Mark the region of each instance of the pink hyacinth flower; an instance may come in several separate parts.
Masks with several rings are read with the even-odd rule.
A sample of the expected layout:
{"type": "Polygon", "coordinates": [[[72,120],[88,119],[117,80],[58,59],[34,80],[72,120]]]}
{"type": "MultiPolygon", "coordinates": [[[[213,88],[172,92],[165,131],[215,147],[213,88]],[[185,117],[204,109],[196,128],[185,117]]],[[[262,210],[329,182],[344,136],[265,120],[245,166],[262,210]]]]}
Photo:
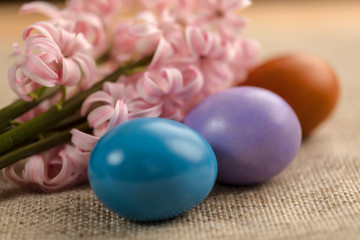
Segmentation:
{"type": "Polygon", "coordinates": [[[135,16],[135,25],[129,30],[129,34],[140,38],[137,44],[137,48],[139,52],[144,52],[145,54],[154,52],[161,40],[165,41],[169,43],[173,49],[176,53],[184,47],[185,43],[183,35],[183,31],[180,25],[176,21],[175,17],[168,12],[170,11],[164,10],[159,18],[151,12],[147,11],[141,12],[135,16]]]}
{"type": "Polygon", "coordinates": [[[121,100],[117,100],[114,108],[106,105],[104,109],[100,107],[94,110],[95,111],[92,116],[88,120],[94,128],[95,136],[87,133],[82,132],[77,129],[73,129],[71,132],[72,136],[71,140],[74,145],[79,152],[88,156],[89,157],[91,152],[95,146],[100,137],[112,128],[117,125],[128,120],[128,111],[126,103],[121,100]],[[104,114],[103,116],[95,115],[97,114],[104,114]]]}
{"type": "Polygon", "coordinates": [[[2,170],[5,177],[11,181],[21,186],[34,186],[41,189],[42,191],[49,192],[61,191],[75,185],[83,182],[87,180],[87,176],[88,154],[79,152],[72,146],[68,145],[57,147],[47,151],[41,155],[35,155],[27,159],[27,160],[22,172],[18,175],[15,170],[16,164],[10,166],[2,170]]]}
{"type": "Polygon", "coordinates": [[[198,18],[195,22],[203,26],[207,25],[211,27],[210,25],[214,25],[224,36],[229,37],[234,36],[234,32],[242,32],[246,26],[247,22],[244,18],[240,17],[237,12],[251,5],[251,0],[204,0],[204,5],[203,12],[198,18]]]}
{"type": "MultiPolygon", "coordinates": [[[[131,22],[124,22],[117,27],[114,33],[114,42],[111,51],[112,58],[116,60],[119,63],[123,63],[133,58],[136,54],[136,48],[138,37],[133,36],[129,35],[129,29],[131,28],[132,24],[131,22]]],[[[140,56],[136,56],[141,58],[141,53],[140,56]]]]}
{"type": "Polygon", "coordinates": [[[106,82],[103,87],[103,91],[98,91],[90,95],[84,102],[81,109],[81,113],[84,117],[92,105],[96,103],[101,103],[104,104],[94,109],[89,113],[88,118],[89,125],[94,128],[94,136],[102,136],[110,128],[128,119],[143,117],[156,117],[160,115],[160,110],[158,106],[154,106],[142,100],[136,92],[133,85],[127,85],[120,83],[114,83],[106,82]]]}
{"type": "Polygon", "coordinates": [[[25,43],[25,51],[20,51],[16,45],[13,54],[19,58],[9,70],[8,77],[10,85],[17,95],[27,101],[32,101],[31,97],[27,96],[28,93],[25,86],[33,82],[43,86],[50,87],[57,85],[72,86],[81,82],[81,85],[84,89],[90,86],[95,82],[96,69],[96,65],[94,61],[86,52],[90,47],[88,43],[84,38],[82,34],[75,34],[55,27],[51,24],[47,22],[39,22],[25,29],[23,36],[25,43]]]}
{"type": "Polygon", "coordinates": [[[94,56],[99,56],[104,53],[107,49],[108,41],[106,36],[105,29],[104,25],[100,17],[92,13],[81,11],[75,11],[67,8],[60,10],[52,4],[45,2],[38,1],[34,1],[29,3],[23,4],[20,10],[20,14],[36,13],[40,13],[50,18],[52,24],[63,29],[77,34],[82,33],[86,39],[92,46],[91,51],[94,56]]]}
{"type": "Polygon", "coordinates": [[[81,11],[93,13],[99,15],[97,16],[106,17],[113,16],[116,12],[122,5],[122,0],[67,0],[67,7],[71,9],[71,10],[75,10],[81,12],[83,12],[81,11]]]}
{"type": "Polygon", "coordinates": [[[157,71],[149,72],[145,72],[143,77],[137,82],[137,91],[143,99],[152,104],[160,106],[162,109],[161,117],[168,118],[179,121],[183,119],[184,115],[182,111],[182,108],[185,102],[190,100],[193,96],[201,90],[203,86],[203,77],[199,70],[195,66],[190,66],[181,72],[179,69],[173,68],[165,68],[159,72],[157,71]]]}
{"type": "Polygon", "coordinates": [[[231,45],[233,50],[232,52],[232,57],[230,57],[234,60],[230,62],[230,65],[233,70],[234,76],[235,76],[235,80],[234,84],[239,84],[246,80],[249,70],[257,64],[259,59],[260,45],[257,41],[253,39],[241,38],[237,38],[231,45]]]}
{"type": "MultiPolygon", "coordinates": [[[[187,44],[190,51],[191,58],[187,60],[194,64],[196,64],[201,71],[204,77],[204,94],[207,95],[227,87],[234,81],[234,75],[229,63],[231,54],[229,52],[229,46],[227,42],[223,40],[221,36],[213,32],[205,32],[197,27],[186,27],[185,33],[187,44]]],[[[185,59],[179,61],[186,61],[185,59]]]]}

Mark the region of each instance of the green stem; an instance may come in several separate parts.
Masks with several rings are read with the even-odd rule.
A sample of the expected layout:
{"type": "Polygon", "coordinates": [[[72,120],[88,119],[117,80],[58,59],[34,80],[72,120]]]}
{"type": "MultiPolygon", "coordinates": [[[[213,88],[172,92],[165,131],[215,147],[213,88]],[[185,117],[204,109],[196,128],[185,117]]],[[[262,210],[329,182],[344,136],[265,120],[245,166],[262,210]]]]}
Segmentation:
{"type": "Polygon", "coordinates": [[[106,62],[110,57],[110,50],[107,51],[97,59],[96,60],[96,65],[100,65],[106,62]]]}
{"type": "Polygon", "coordinates": [[[73,97],[64,103],[63,107],[59,110],[56,106],[51,108],[47,111],[24,123],[0,135],[0,153],[3,153],[30,138],[32,138],[41,132],[44,132],[60,121],[71,115],[75,114],[76,112],[81,106],[84,100],[92,93],[102,89],[103,83],[107,81],[116,81],[119,76],[126,73],[127,71],[137,67],[147,65],[151,60],[152,56],[148,56],[139,61],[125,67],[121,67],[119,68],[89,89],[78,94],[73,97]]]}
{"type": "MultiPolygon", "coordinates": [[[[7,154],[0,157],[0,169],[4,168],[20,160],[33,155],[37,154],[61,144],[68,142],[71,138],[72,134],[70,132],[72,128],[71,128],[66,131],[60,132],[62,133],[57,133],[33,143],[29,144],[25,146],[10,152],[7,154]]],[[[85,132],[90,130],[87,122],[86,122],[74,127],[80,130],[85,132]]]]}
{"type": "Polygon", "coordinates": [[[56,104],[56,107],[59,109],[57,110],[61,110],[61,109],[63,105],[66,100],[66,87],[62,85],[61,88],[61,97],[60,101],[56,104]]]}
{"type": "Polygon", "coordinates": [[[21,99],[20,99],[9,105],[0,110],[0,129],[2,130],[11,127],[11,121],[17,117],[18,117],[32,108],[36,106],[41,102],[46,99],[52,96],[60,90],[59,86],[51,88],[41,87],[36,90],[32,93],[29,95],[34,98],[34,100],[30,102],[25,101],[21,99]]]}
{"type": "Polygon", "coordinates": [[[70,116],[55,124],[50,128],[49,127],[48,131],[61,131],[65,129],[69,128],[78,124],[86,121],[86,117],[82,117],[79,113],[70,116]]]}

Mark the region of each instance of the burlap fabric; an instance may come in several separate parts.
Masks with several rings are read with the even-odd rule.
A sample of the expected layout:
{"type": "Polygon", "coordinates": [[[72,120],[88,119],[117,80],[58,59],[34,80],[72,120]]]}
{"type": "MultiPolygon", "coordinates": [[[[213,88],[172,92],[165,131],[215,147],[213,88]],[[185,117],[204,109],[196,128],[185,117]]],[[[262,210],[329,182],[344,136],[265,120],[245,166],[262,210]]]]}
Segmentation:
{"type": "MultiPolygon", "coordinates": [[[[187,213],[174,219],[158,223],[137,223],[126,220],[112,213],[100,204],[87,184],[60,193],[45,194],[17,188],[0,177],[0,240],[79,239],[260,239],[335,239],[360,239],[360,90],[360,21],[356,21],[360,6],[357,2],[331,5],[311,4],[296,6],[274,6],[268,3],[256,5],[256,0],[253,9],[248,13],[252,20],[248,34],[258,38],[263,43],[263,57],[286,50],[301,49],[314,52],[328,59],[336,68],[341,80],[342,88],[341,99],[335,113],[308,139],[304,141],[294,162],[282,173],[271,180],[257,186],[243,187],[216,185],[209,197],[201,204],[187,213]],[[311,19],[301,18],[305,15],[311,19]]],[[[2,71],[1,79],[6,78],[2,71]]]]}

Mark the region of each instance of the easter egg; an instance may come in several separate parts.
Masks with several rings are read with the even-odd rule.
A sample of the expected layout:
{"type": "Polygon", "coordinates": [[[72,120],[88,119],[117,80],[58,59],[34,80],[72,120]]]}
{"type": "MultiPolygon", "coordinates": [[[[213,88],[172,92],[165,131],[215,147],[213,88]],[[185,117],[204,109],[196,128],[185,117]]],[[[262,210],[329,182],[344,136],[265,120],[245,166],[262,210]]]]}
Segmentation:
{"type": "Polygon", "coordinates": [[[193,108],[186,117],[184,123],[198,132],[209,142],[215,153],[218,163],[218,181],[229,184],[242,185],[258,183],[266,180],[280,173],[294,158],[299,148],[301,141],[301,129],[299,121],[295,113],[288,103],[276,94],[268,90],[256,87],[235,87],[213,94],[206,98],[193,108]]]}
{"type": "Polygon", "coordinates": [[[90,156],[88,172],[90,184],[98,199],[108,208],[114,212],[128,219],[138,221],[153,221],[171,218],[183,213],[200,203],[210,192],[216,180],[217,172],[217,163],[213,150],[203,137],[193,130],[183,124],[170,120],[158,118],[140,118],[123,123],[115,127],[105,134],[97,143],[90,156]]]}
{"type": "Polygon", "coordinates": [[[308,135],[328,117],[333,110],[339,98],[339,81],[334,71],[330,65],[322,59],[314,55],[305,53],[294,53],[277,57],[265,62],[251,71],[245,85],[261,87],[272,91],[276,93],[286,100],[292,107],[299,118],[304,136],[308,135]]]}

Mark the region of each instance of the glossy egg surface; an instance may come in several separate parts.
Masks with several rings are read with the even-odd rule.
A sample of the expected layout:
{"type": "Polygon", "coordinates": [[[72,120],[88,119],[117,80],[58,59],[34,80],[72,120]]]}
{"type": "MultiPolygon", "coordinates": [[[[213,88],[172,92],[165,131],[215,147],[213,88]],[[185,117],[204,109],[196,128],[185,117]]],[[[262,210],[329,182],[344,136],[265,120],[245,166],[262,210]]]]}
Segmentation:
{"type": "Polygon", "coordinates": [[[166,219],[174,217],[192,208],[202,201],[210,192],[215,182],[217,174],[217,164],[215,156],[209,144],[196,132],[183,124],[170,120],[158,118],[140,118],[123,123],[113,128],[100,139],[93,150],[90,159],[88,171],[90,184],[99,200],[112,211],[128,219],[139,221],[153,221],[166,219]]]}
{"type": "Polygon", "coordinates": [[[286,100],[292,107],[296,113],[300,121],[302,127],[303,135],[307,136],[328,117],[335,107],[339,97],[339,81],[332,67],[326,61],[315,55],[307,53],[292,53],[273,58],[267,61],[255,68],[250,72],[247,80],[244,85],[261,87],[272,91],[276,93],[286,100]]]}
{"type": "Polygon", "coordinates": [[[259,183],[268,179],[280,173],[294,158],[299,148],[301,141],[301,129],[300,124],[296,115],[288,103],[279,96],[272,92],[262,88],[252,87],[235,87],[214,94],[208,97],[193,108],[187,116],[184,123],[203,135],[212,147],[216,155],[218,163],[218,181],[225,183],[239,185],[259,183]]]}

